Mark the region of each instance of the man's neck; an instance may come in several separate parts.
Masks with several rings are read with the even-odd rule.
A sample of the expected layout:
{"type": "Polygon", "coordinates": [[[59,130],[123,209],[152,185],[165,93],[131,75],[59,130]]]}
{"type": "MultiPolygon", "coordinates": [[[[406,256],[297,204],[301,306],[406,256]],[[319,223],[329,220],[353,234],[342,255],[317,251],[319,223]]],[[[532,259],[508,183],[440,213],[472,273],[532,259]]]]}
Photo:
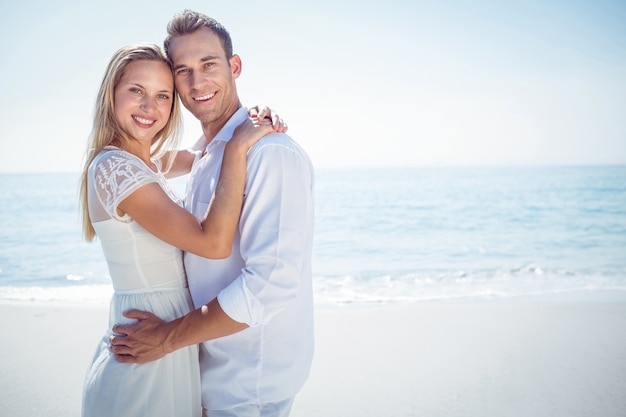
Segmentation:
{"type": "Polygon", "coordinates": [[[207,143],[207,145],[211,143],[215,137],[223,128],[230,119],[242,106],[239,100],[237,100],[236,105],[228,111],[223,114],[223,116],[216,120],[206,123],[202,123],[202,127],[203,133],[207,143]]]}

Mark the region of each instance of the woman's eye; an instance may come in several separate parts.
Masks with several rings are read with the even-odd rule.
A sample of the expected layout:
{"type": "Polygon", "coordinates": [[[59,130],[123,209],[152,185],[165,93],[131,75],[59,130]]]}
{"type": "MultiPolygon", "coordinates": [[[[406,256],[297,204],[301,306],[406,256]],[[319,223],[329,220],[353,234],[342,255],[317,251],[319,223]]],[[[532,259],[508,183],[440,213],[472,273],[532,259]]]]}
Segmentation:
{"type": "Polygon", "coordinates": [[[141,90],[138,88],[133,87],[129,89],[131,90],[130,91],[133,93],[141,93],[141,90]]]}
{"type": "Polygon", "coordinates": [[[162,95],[157,96],[161,99],[165,100],[169,100],[170,96],[166,94],[160,94],[162,95]]]}

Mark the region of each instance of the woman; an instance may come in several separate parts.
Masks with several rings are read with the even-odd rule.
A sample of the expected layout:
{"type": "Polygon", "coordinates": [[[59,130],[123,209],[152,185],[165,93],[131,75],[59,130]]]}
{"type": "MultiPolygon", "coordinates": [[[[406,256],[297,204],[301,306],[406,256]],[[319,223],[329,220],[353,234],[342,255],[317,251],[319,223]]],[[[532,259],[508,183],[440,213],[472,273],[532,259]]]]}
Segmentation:
{"type": "MultiPolygon", "coordinates": [[[[81,181],[81,197],[84,233],[87,241],[99,236],[108,265],[114,291],[110,306],[110,325],[129,321],[121,314],[128,309],[148,310],[169,321],[189,312],[193,307],[187,288],[180,249],[211,258],[227,257],[230,253],[243,199],[247,151],[263,136],[272,131],[271,123],[265,120],[249,121],[238,128],[228,144],[215,197],[202,223],[182,207],[182,203],[168,185],[164,174],[179,174],[189,170],[193,159],[192,152],[173,151],[178,143],[181,116],[172,76],[166,58],[158,46],[141,44],[123,47],[111,58],[98,94],[92,134],[81,181]]],[[[129,365],[116,362],[108,347],[111,334],[107,332],[100,342],[86,377],[83,398],[83,416],[201,416],[198,351],[196,346],[180,349],[155,362],[139,365],[129,365]]]]}

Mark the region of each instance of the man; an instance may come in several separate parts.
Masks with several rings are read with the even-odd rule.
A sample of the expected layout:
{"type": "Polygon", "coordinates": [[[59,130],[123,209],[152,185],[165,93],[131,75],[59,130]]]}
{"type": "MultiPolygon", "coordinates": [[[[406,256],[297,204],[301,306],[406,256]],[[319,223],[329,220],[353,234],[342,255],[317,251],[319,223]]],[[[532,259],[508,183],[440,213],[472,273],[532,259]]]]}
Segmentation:
{"type": "MultiPolygon", "coordinates": [[[[190,290],[197,309],[176,321],[166,322],[147,312],[131,311],[127,317],[139,319],[138,325],[115,326],[111,349],[119,361],[141,363],[156,359],[183,346],[199,343],[204,416],[285,416],[289,414],[294,398],[308,377],[313,353],[313,303],[311,279],[311,258],[313,234],[313,168],[304,151],[284,133],[273,133],[263,138],[248,154],[245,196],[238,230],[231,255],[224,260],[210,260],[186,253],[184,259],[190,290]]],[[[207,144],[204,156],[195,162],[189,180],[185,205],[197,218],[202,218],[215,191],[224,149],[234,130],[249,115],[238,99],[236,80],[241,72],[241,58],[233,53],[230,35],[218,22],[197,12],[185,11],[169,22],[165,50],[171,62],[176,86],[183,104],[200,121],[207,144]]]]}

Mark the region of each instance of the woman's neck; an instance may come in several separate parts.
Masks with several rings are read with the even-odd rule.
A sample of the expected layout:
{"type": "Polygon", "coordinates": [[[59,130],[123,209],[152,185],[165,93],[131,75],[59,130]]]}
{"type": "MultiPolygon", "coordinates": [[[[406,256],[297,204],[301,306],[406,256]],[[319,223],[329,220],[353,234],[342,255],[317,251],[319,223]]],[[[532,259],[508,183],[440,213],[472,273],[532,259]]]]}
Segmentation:
{"type": "Polygon", "coordinates": [[[140,142],[135,140],[129,140],[124,144],[119,140],[114,140],[111,144],[118,147],[121,149],[134,155],[140,159],[152,170],[156,172],[158,171],[156,165],[152,162],[151,155],[151,150],[149,145],[140,142]]]}

